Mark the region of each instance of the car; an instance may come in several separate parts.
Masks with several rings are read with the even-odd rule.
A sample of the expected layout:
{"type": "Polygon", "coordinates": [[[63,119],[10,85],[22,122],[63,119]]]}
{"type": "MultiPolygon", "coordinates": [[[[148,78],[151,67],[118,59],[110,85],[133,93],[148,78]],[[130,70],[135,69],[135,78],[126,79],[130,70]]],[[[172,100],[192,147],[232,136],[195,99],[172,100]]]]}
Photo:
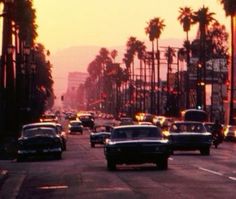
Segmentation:
{"type": "Polygon", "coordinates": [[[108,125],[98,125],[97,127],[96,125],[90,134],[90,143],[91,147],[95,147],[96,144],[105,144],[106,141],[109,137],[110,139],[111,131],[113,128],[112,126],[108,125]]]}
{"type": "Polygon", "coordinates": [[[122,117],[121,116],[119,125],[133,125],[134,123],[133,119],[129,117],[122,117]]]}
{"type": "Polygon", "coordinates": [[[206,130],[206,129],[202,122],[186,121],[175,121],[170,127],[167,137],[171,143],[172,151],[173,152],[176,150],[183,150],[187,151],[196,150],[200,150],[201,155],[210,155],[210,149],[212,142],[212,134],[206,130]]]}
{"type": "Polygon", "coordinates": [[[93,128],[95,124],[95,120],[93,116],[90,114],[83,113],[85,114],[81,114],[77,115],[77,119],[79,119],[82,123],[84,127],[88,127],[92,129],[93,128]]]}
{"type": "Polygon", "coordinates": [[[144,121],[139,121],[138,124],[141,125],[153,125],[153,123],[144,121]]]}
{"type": "Polygon", "coordinates": [[[226,127],[224,133],[226,142],[227,141],[236,141],[236,126],[232,125],[230,125],[226,127]]]}
{"type": "Polygon", "coordinates": [[[27,128],[22,131],[20,137],[17,141],[17,161],[19,162],[24,160],[29,157],[33,156],[42,155],[52,155],[57,159],[61,159],[62,153],[61,137],[58,135],[55,129],[48,127],[35,127],[33,128],[27,128]]]}
{"type": "Polygon", "coordinates": [[[173,118],[164,116],[154,116],[153,119],[152,123],[153,121],[153,125],[154,123],[157,127],[158,126],[163,129],[168,129],[173,122],[174,121],[173,118]]]}
{"type": "Polygon", "coordinates": [[[53,113],[46,113],[45,115],[44,113],[40,119],[40,122],[56,122],[57,124],[58,120],[58,117],[53,113]]]}
{"type": "Polygon", "coordinates": [[[23,131],[27,129],[38,127],[47,127],[52,128],[56,130],[57,136],[58,134],[61,140],[62,149],[65,151],[67,147],[67,135],[65,131],[63,129],[62,125],[60,123],[50,122],[35,122],[37,123],[32,123],[23,125],[22,127],[22,131],[23,131]]]}
{"type": "Polygon", "coordinates": [[[74,134],[78,133],[83,134],[83,125],[81,121],[79,120],[71,120],[68,125],[68,133],[70,134],[74,134]]]}
{"type": "Polygon", "coordinates": [[[160,170],[164,170],[168,169],[168,159],[170,155],[170,145],[168,140],[163,138],[160,128],[156,126],[152,125],[126,125],[122,126],[117,126],[113,128],[110,139],[106,143],[104,147],[104,153],[107,163],[107,170],[116,170],[116,165],[121,164],[135,164],[154,163],[160,170]]]}

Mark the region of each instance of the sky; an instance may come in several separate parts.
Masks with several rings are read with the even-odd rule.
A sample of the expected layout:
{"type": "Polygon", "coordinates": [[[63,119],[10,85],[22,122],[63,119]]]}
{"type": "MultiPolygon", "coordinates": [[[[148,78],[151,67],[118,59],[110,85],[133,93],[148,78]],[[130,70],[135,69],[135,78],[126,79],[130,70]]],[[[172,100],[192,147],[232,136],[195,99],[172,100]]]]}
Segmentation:
{"type": "MultiPolygon", "coordinates": [[[[65,48],[68,48],[72,46],[83,46],[94,45],[103,47],[110,46],[125,45],[129,37],[133,36],[142,41],[148,41],[148,38],[144,30],[149,20],[155,17],[159,17],[164,20],[166,26],[160,38],[161,39],[171,39],[169,38],[185,39],[185,35],[180,24],[177,20],[179,13],[179,8],[187,6],[196,11],[204,5],[209,8],[210,12],[216,13],[215,18],[219,20],[220,23],[225,24],[229,28],[230,19],[226,18],[222,6],[219,2],[219,0],[34,0],[34,7],[36,10],[37,17],[36,22],[38,26],[38,37],[37,41],[43,43],[47,49],[54,53],[65,48]]],[[[195,26],[190,33],[190,37],[194,38],[196,34],[196,30],[197,26],[195,26]]]]}

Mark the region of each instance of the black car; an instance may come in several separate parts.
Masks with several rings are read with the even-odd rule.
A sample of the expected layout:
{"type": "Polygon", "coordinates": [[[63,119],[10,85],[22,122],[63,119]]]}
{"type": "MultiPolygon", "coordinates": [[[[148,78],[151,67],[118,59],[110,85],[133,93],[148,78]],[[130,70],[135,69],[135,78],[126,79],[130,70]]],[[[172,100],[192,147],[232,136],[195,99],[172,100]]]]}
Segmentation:
{"type": "Polygon", "coordinates": [[[83,125],[81,121],[77,120],[73,120],[69,122],[68,129],[68,133],[70,134],[74,134],[78,133],[83,134],[83,125]]]}
{"type": "Polygon", "coordinates": [[[106,141],[109,137],[110,139],[111,131],[113,127],[108,125],[98,125],[100,126],[95,126],[90,135],[90,141],[91,147],[95,147],[96,144],[105,144],[106,141]]]}
{"type": "Polygon", "coordinates": [[[170,128],[167,136],[170,142],[172,147],[172,151],[179,150],[191,151],[194,150],[199,150],[202,155],[209,155],[210,153],[210,149],[212,142],[212,134],[206,130],[205,126],[202,122],[186,121],[177,121],[172,124],[170,128]]]}
{"type": "Polygon", "coordinates": [[[168,158],[170,155],[170,148],[169,141],[163,138],[160,128],[153,125],[128,125],[124,126],[120,126],[114,127],[111,133],[111,137],[109,141],[105,143],[104,152],[107,162],[107,168],[110,170],[115,170],[117,164],[135,164],[152,163],[156,164],[158,169],[164,170],[168,169],[168,158]]]}
{"type": "Polygon", "coordinates": [[[92,129],[93,128],[95,124],[95,120],[93,116],[90,114],[82,114],[76,117],[78,117],[78,118],[82,123],[84,127],[88,127],[92,129]]]}
{"type": "Polygon", "coordinates": [[[67,142],[67,135],[65,131],[63,129],[62,125],[60,123],[50,122],[40,122],[36,123],[32,123],[24,125],[23,124],[22,131],[23,131],[27,129],[39,127],[46,127],[55,129],[56,132],[59,137],[60,137],[61,141],[62,149],[65,150],[66,150],[67,142]]]}
{"type": "Polygon", "coordinates": [[[17,161],[22,161],[26,158],[34,156],[43,155],[52,155],[57,159],[61,159],[62,151],[61,139],[59,135],[57,133],[55,129],[47,127],[37,127],[33,128],[25,129],[21,132],[21,137],[18,139],[17,144],[17,161]]]}

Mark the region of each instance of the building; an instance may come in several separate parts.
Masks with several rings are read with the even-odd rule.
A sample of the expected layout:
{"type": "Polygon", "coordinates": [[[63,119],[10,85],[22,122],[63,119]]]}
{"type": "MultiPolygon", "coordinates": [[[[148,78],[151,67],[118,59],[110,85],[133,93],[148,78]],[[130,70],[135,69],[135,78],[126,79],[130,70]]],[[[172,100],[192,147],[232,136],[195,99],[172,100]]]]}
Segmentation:
{"type": "Polygon", "coordinates": [[[67,88],[66,92],[63,96],[63,104],[65,107],[75,109],[84,108],[85,102],[84,92],[83,91],[82,86],[85,82],[88,76],[88,74],[87,73],[79,72],[70,72],[68,73],[67,88]]]}

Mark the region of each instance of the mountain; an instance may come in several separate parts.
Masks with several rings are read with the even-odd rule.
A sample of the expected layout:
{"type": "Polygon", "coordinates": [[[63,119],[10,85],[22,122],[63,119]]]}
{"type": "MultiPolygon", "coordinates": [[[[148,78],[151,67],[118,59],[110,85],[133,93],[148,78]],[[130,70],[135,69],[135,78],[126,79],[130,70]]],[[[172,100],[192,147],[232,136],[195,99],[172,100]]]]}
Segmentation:
{"type": "MultiPolygon", "coordinates": [[[[101,46],[75,46],[63,49],[52,54],[50,58],[51,64],[52,62],[53,67],[52,72],[53,70],[54,87],[55,93],[58,97],[59,96],[66,92],[67,86],[67,81],[68,73],[71,72],[87,72],[87,67],[90,62],[99,54],[99,50],[103,47],[107,48],[110,51],[114,49],[118,50],[118,56],[115,61],[122,63],[122,61],[126,48],[125,44],[122,46],[115,46],[111,47],[101,46]]],[[[183,40],[175,39],[167,39],[165,40],[160,40],[159,45],[169,47],[167,46],[175,47],[179,47],[183,44],[183,40]]],[[[151,45],[149,41],[144,41],[146,44],[148,49],[150,50],[151,49],[151,45]]]]}

